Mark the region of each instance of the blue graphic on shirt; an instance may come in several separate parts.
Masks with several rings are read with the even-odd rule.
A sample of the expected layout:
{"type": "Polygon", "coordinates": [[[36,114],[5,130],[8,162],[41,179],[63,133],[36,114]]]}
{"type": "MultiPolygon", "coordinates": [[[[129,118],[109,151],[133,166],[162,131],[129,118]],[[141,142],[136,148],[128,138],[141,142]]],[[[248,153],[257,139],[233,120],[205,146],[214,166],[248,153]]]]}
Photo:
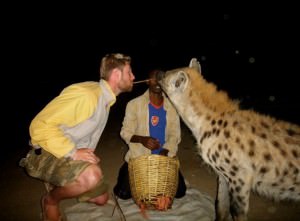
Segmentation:
{"type": "Polygon", "coordinates": [[[166,117],[166,112],[163,107],[163,105],[160,105],[162,106],[158,108],[149,103],[148,108],[149,106],[149,124],[150,136],[159,140],[160,144],[160,148],[155,150],[152,150],[151,153],[154,154],[159,154],[162,149],[165,142],[165,137],[166,117]]]}

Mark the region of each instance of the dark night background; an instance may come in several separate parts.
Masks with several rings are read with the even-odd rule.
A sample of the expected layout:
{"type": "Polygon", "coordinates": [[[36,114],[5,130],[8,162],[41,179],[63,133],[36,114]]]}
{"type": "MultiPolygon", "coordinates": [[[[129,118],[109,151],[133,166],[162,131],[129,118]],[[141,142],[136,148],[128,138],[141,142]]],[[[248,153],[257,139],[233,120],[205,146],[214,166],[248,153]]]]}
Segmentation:
{"type": "MultiPolygon", "coordinates": [[[[90,80],[98,81],[99,60],[107,53],[118,52],[128,54],[133,58],[132,67],[137,80],[145,79],[149,70],[156,68],[166,70],[188,65],[191,58],[196,57],[201,62],[203,75],[208,81],[213,82],[221,89],[227,91],[232,99],[240,99],[242,108],[251,108],[259,112],[300,124],[299,112],[300,108],[298,86],[299,71],[298,67],[299,57],[299,14],[295,6],[287,3],[258,4],[251,1],[245,1],[241,4],[225,2],[210,5],[181,3],[166,6],[146,1],[131,7],[125,3],[110,2],[96,5],[78,3],[62,4],[22,5],[6,6],[2,30],[2,40],[5,70],[2,75],[2,86],[8,87],[3,94],[6,99],[2,108],[9,113],[5,117],[7,135],[4,140],[10,145],[9,152],[16,148],[21,149],[27,146],[29,123],[36,114],[68,84],[90,80]]],[[[128,100],[140,94],[146,89],[145,85],[135,86],[133,92],[120,95],[116,104],[112,109],[111,116],[121,121],[128,100]]]]}
{"type": "MultiPolygon", "coordinates": [[[[242,1],[238,3],[231,1],[179,1],[168,2],[164,1],[133,1],[108,1],[102,0],[91,3],[86,1],[60,1],[56,3],[52,1],[20,1],[2,2],[1,7],[1,68],[1,101],[2,125],[1,153],[0,192],[2,199],[0,203],[0,220],[38,220],[40,195],[44,189],[40,182],[28,178],[22,168],[18,166],[18,161],[27,154],[29,137],[28,131],[31,120],[46,104],[61,92],[63,88],[73,83],[92,80],[99,81],[99,61],[106,53],[119,52],[132,56],[132,68],[137,80],[145,79],[151,69],[158,68],[165,70],[187,66],[191,58],[196,57],[200,61],[204,78],[208,81],[216,84],[218,88],[227,91],[231,98],[240,100],[242,108],[253,109],[261,113],[292,122],[300,125],[299,80],[300,43],[299,28],[300,15],[297,1],[292,4],[288,1],[270,2],[242,1]]],[[[135,85],[133,92],[119,95],[116,104],[112,107],[108,124],[101,141],[111,139],[110,145],[114,145],[118,139],[116,124],[120,127],[128,101],[144,92],[146,85],[135,85]]],[[[255,200],[255,212],[264,212],[259,202],[255,200]]],[[[290,215],[296,219],[298,208],[291,208],[290,215]]],[[[210,181],[202,172],[201,181],[210,181]]],[[[287,216],[283,209],[277,212],[287,216]]],[[[194,164],[188,159],[188,165],[194,164]]],[[[279,216],[277,221],[286,216],[279,216]]]]}

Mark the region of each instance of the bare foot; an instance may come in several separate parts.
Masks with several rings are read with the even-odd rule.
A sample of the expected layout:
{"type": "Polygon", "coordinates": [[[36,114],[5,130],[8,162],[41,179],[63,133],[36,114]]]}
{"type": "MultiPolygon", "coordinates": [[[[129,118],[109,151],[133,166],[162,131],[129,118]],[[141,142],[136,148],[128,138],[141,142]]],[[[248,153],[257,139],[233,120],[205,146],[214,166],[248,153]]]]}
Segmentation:
{"type": "Polygon", "coordinates": [[[62,219],[59,209],[59,205],[51,202],[49,198],[50,198],[48,194],[46,194],[42,197],[41,202],[43,218],[43,221],[61,221],[62,219]]]}
{"type": "Polygon", "coordinates": [[[109,196],[107,192],[99,196],[88,200],[88,202],[95,203],[97,205],[101,206],[106,204],[109,198],[109,196]]]}

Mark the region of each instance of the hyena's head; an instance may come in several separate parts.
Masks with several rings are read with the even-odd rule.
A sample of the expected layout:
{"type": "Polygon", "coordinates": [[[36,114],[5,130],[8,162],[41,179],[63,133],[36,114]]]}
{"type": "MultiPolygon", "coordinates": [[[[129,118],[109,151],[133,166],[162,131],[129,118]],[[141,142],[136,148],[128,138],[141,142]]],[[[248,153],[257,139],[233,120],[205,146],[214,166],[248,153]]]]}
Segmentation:
{"type": "Polygon", "coordinates": [[[164,91],[175,106],[179,105],[183,105],[188,99],[187,98],[191,95],[191,91],[197,90],[197,86],[192,84],[198,82],[202,80],[201,72],[201,68],[200,63],[196,60],[198,59],[192,58],[188,67],[179,68],[171,70],[168,70],[166,73],[158,75],[159,83],[164,91]]]}
{"type": "Polygon", "coordinates": [[[230,99],[225,91],[219,91],[215,84],[207,82],[202,76],[200,63],[194,58],[192,58],[188,67],[174,69],[168,71],[164,74],[160,74],[158,77],[159,83],[163,90],[180,113],[185,113],[188,106],[192,106],[196,108],[201,106],[202,107],[206,106],[206,110],[223,113],[224,112],[237,110],[239,106],[238,102],[230,99]]]}

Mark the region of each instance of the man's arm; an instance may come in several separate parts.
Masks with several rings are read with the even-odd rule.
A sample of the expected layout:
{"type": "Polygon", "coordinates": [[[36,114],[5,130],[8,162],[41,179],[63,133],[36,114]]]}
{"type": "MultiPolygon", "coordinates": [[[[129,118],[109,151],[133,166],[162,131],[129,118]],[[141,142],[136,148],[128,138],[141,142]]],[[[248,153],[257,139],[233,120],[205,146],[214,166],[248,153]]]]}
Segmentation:
{"type": "Polygon", "coordinates": [[[84,88],[79,87],[75,85],[67,88],[57,97],[50,102],[33,120],[31,123],[30,128],[31,143],[35,146],[41,146],[47,151],[59,158],[62,157],[68,153],[73,149],[75,145],[72,140],[68,137],[66,137],[61,129],[61,125],[73,126],[82,121],[88,118],[93,112],[97,103],[97,96],[84,88]]]}
{"type": "Polygon", "coordinates": [[[160,145],[159,140],[148,136],[145,136],[133,135],[130,141],[134,143],[140,143],[147,148],[151,150],[154,150],[160,148],[160,145]]]}

